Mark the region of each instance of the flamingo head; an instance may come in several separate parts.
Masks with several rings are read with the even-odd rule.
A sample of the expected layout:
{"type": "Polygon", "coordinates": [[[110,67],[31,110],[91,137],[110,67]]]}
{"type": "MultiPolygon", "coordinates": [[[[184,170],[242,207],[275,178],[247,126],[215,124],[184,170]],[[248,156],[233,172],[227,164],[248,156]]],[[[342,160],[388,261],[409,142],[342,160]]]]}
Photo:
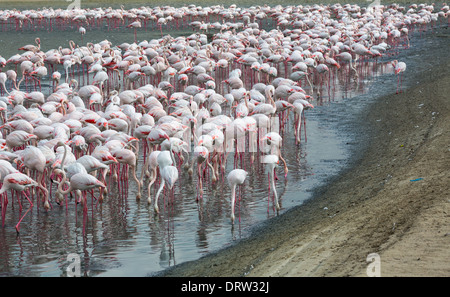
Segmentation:
{"type": "Polygon", "coordinates": [[[187,81],[188,79],[188,77],[186,76],[181,76],[178,78],[182,81],[187,81]]]}
{"type": "Polygon", "coordinates": [[[261,138],[260,141],[263,142],[267,140],[267,142],[270,146],[271,143],[271,139],[272,140],[270,136],[265,136],[261,138]]]}
{"type": "Polygon", "coordinates": [[[61,163],[61,160],[56,160],[52,165],[51,167],[54,169],[58,167],[60,167],[61,163]]]}
{"type": "Polygon", "coordinates": [[[118,161],[115,157],[111,155],[106,155],[108,156],[102,157],[102,161],[106,162],[107,161],[112,161],[114,163],[118,163],[118,161]]]}

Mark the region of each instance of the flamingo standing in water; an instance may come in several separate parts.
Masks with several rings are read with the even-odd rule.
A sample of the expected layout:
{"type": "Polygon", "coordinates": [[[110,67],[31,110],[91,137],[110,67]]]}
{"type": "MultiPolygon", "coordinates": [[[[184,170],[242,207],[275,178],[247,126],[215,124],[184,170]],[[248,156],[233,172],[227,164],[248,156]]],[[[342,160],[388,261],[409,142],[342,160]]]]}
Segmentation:
{"type": "Polygon", "coordinates": [[[87,34],[86,33],[86,29],[84,27],[80,27],[79,30],[79,32],[81,36],[81,41],[83,44],[83,35],[87,34]]]}
{"type": "Polygon", "coordinates": [[[155,200],[154,209],[156,213],[159,213],[158,200],[159,196],[165,185],[167,183],[168,186],[171,191],[175,183],[178,179],[178,170],[175,166],[169,165],[163,168],[160,172],[162,179],[160,186],[156,195],[155,200]]]}
{"type": "Polygon", "coordinates": [[[401,91],[401,87],[402,81],[403,73],[406,69],[406,63],[402,62],[397,61],[399,60],[395,60],[390,63],[392,64],[394,68],[394,72],[397,76],[398,77],[397,86],[397,90],[396,92],[397,94],[403,92],[401,91]]]}
{"type": "MultiPolygon", "coordinates": [[[[147,198],[148,204],[151,204],[151,188],[157,178],[157,173],[158,161],[157,163],[158,155],[162,152],[160,151],[153,151],[148,155],[147,164],[148,168],[150,171],[150,180],[148,186],[148,200],[147,198]]],[[[144,173],[142,173],[141,182],[142,184],[143,180],[144,173]]]]}
{"type": "MultiPolygon", "coordinates": [[[[41,189],[45,194],[44,207],[47,211],[50,207],[48,200],[48,191],[38,183],[26,175],[22,173],[18,172],[14,172],[9,174],[4,177],[2,186],[0,190],[0,195],[1,195],[8,190],[15,190],[24,194],[30,203],[31,207],[33,204],[29,197],[25,194],[25,190],[31,187],[37,187],[41,189]]],[[[20,229],[20,224],[24,217],[28,211],[22,217],[17,224],[15,228],[18,234],[20,229]]],[[[4,202],[1,208],[6,208],[6,204],[4,202]]]]}
{"type": "MultiPolygon", "coordinates": [[[[202,145],[197,145],[194,149],[194,155],[191,166],[193,167],[196,162],[197,164],[198,188],[197,201],[199,200],[198,194],[201,197],[203,197],[203,180],[202,176],[203,176],[201,168],[203,163],[209,164],[208,159],[209,155],[209,151],[208,148],[202,145]]],[[[189,171],[191,175],[191,173],[193,169],[191,168],[190,167],[189,171]]],[[[214,175],[214,170],[213,173],[214,175]]]]}
{"type": "Polygon", "coordinates": [[[271,154],[277,155],[282,161],[284,163],[284,167],[285,177],[287,177],[288,170],[286,161],[284,159],[281,154],[282,137],[276,132],[272,131],[263,136],[261,139],[263,145],[267,145],[266,146],[262,148],[264,149],[271,154]]]}
{"type": "Polygon", "coordinates": [[[135,21],[130,24],[126,26],[128,27],[126,28],[133,28],[134,30],[135,44],[137,41],[137,28],[140,28],[141,26],[141,22],[139,21],[135,21]]]}
{"type": "Polygon", "coordinates": [[[157,21],[157,23],[160,29],[161,35],[161,37],[163,37],[162,26],[163,25],[167,24],[167,20],[168,22],[167,18],[159,18],[157,21]]]}
{"type": "Polygon", "coordinates": [[[36,179],[38,183],[45,186],[46,181],[45,177],[46,162],[46,158],[42,150],[34,146],[27,146],[23,151],[23,155],[22,160],[23,164],[29,171],[33,171],[38,174],[36,179]]]}
{"type": "Polygon", "coordinates": [[[279,202],[278,200],[278,196],[275,185],[275,168],[277,167],[279,163],[279,159],[278,155],[275,155],[271,154],[269,155],[265,155],[262,160],[262,163],[267,164],[268,169],[269,173],[269,183],[270,181],[269,188],[269,198],[270,196],[270,189],[271,189],[275,199],[275,204],[277,212],[280,208],[279,202]]]}
{"type": "Polygon", "coordinates": [[[105,184],[106,182],[106,175],[109,170],[109,166],[105,164],[96,158],[90,155],[83,155],[77,159],[77,163],[80,163],[86,169],[87,173],[94,172],[98,171],[96,170],[101,170],[102,172],[102,180],[105,184]]]}
{"type": "Polygon", "coordinates": [[[231,188],[231,220],[232,224],[234,224],[235,216],[235,212],[234,207],[235,209],[236,193],[236,189],[237,185],[241,185],[244,183],[246,178],[248,174],[249,173],[242,169],[234,169],[228,174],[227,179],[228,183],[231,188]]]}
{"type": "Polygon", "coordinates": [[[38,63],[35,68],[30,74],[32,78],[36,79],[40,90],[42,89],[41,86],[41,79],[46,76],[47,76],[47,67],[43,66],[43,64],[42,63],[38,63]]]}
{"type": "Polygon", "coordinates": [[[98,85],[98,88],[100,89],[100,93],[103,97],[104,92],[103,90],[104,84],[109,78],[109,77],[106,71],[106,68],[103,68],[95,74],[93,80],[93,85],[98,85]]]}
{"type": "Polygon", "coordinates": [[[352,63],[353,58],[351,54],[348,52],[344,52],[337,55],[342,61],[350,63],[349,64],[350,69],[354,72],[354,76],[356,80],[358,78],[358,74],[356,69],[352,63]]]}
{"type": "Polygon", "coordinates": [[[106,189],[106,186],[95,177],[87,173],[82,172],[74,174],[70,179],[69,184],[69,188],[63,191],[63,186],[66,182],[66,174],[64,170],[58,169],[54,169],[54,174],[59,177],[60,173],[63,177],[61,181],[58,186],[58,190],[63,196],[73,191],[79,190],[84,192],[84,212],[88,211],[87,210],[86,191],[96,188],[106,189]]]}
{"type": "Polygon", "coordinates": [[[131,170],[132,176],[135,181],[136,181],[138,188],[136,198],[140,200],[141,194],[141,184],[139,180],[136,175],[137,158],[134,152],[128,149],[124,148],[120,149],[116,149],[111,152],[114,157],[116,158],[118,162],[128,167],[126,171],[122,172],[128,177],[128,170],[131,170]]]}

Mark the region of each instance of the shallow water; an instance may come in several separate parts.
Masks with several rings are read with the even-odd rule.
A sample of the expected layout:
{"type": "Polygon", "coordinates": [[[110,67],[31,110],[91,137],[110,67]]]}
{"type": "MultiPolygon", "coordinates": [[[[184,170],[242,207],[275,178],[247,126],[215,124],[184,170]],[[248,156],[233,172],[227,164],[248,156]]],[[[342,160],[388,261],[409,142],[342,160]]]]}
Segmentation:
{"type": "MultiPolygon", "coordinates": [[[[0,276],[65,276],[67,267],[74,261],[69,257],[74,253],[80,260],[82,276],[143,276],[150,275],[182,262],[196,259],[208,253],[230,245],[238,239],[248,236],[253,228],[262,222],[301,204],[312,196],[314,189],[339,173],[351,160],[352,153],[361,146],[361,135],[356,135],[352,118],[376,98],[384,94],[395,92],[396,80],[386,62],[394,58],[388,57],[360,68],[373,72],[356,83],[342,80],[338,85],[322,88],[322,97],[313,101],[315,108],[306,112],[306,140],[303,135],[301,144],[296,146],[291,121],[284,137],[283,155],[288,164],[289,172],[286,180],[281,167],[277,172],[279,179],[276,184],[281,203],[281,209],[277,215],[269,198],[267,171],[257,158],[253,164],[247,155],[242,164],[250,173],[239,194],[241,199],[237,206],[236,223],[232,225],[229,218],[230,212],[229,200],[230,190],[226,182],[212,186],[206,181],[203,198],[196,202],[197,190],[196,178],[189,180],[186,172],[182,172],[171,197],[167,192],[159,215],[155,215],[152,207],[148,207],[144,190],[142,200],[136,201],[136,188],[133,180],[120,184],[121,189],[128,184],[128,190],[124,194],[118,193],[118,184],[112,181],[108,184],[109,194],[102,204],[98,204],[88,195],[88,213],[84,216],[80,206],[75,209],[73,198],[66,206],[53,204],[51,210],[47,212],[37,205],[28,212],[21,225],[21,234],[17,235],[14,226],[27,209],[28,203],[20,213],[17,202],[10,198],[4,227],[0,228],[0,276]]],[[[40,36],[43,46],[67,43],[78,38],[78,34],[67,32],[24,31],[19,34],[14,32],[0,32],[0,42],[5,45],[0,55],[7,57],[17,52],[17,45],[32,43],[36,36],[40,36]]],[[[400,57],[408,63],[409,69],[416,67],[423,69],[427,65],[420,65],[420,53],[431,49],[437,41],[429,34],[411,41],[412,47],[402,52],[400,57]]],[[[86,33],[84,42],[107,39],[116,44],[123,42],[132,42],[133,35],[125,30],[112,32],[105,29],[86,33]]],[[[158,38],[161,33],[157,32],[138,32],[138,39],[158,38]]],[[[230,171],[234,162],[230,155],[226,172],[230,171]]],[[[405,76],[404,87],[413,84],[405,76]]]]}

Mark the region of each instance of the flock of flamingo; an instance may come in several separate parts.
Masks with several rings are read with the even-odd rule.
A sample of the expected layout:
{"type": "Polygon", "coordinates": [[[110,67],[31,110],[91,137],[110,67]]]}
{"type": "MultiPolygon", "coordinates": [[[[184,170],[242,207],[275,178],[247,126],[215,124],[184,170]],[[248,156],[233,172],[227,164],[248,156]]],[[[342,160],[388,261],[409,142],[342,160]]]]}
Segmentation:
{"type": "MultiPolygon", "coordinates": [[[[424,30],[440,18],[448,20],[448,5],[441,8],[424,4],[405,7],[396,4],[370,7],[334,4],[335,5],[257,6],[247,8],[215,6],[209,7],[188,6],[179,8],[167,7],[126,9],[82,9],[0,10],[0,22],[15,23],[19,28],[31,23],[55,29],[63,23],[76,22],[78,33],[86,34],[103,20],[135,30],[151,21],[161,26],[170,22],[186,24],[195,31],[190,35],[174,37],[161,33],[161,38],[114,45],[107,40],[96,43],[76,44],[72,40],[68,46],[43,51],[38,37],[33,44],[20,46],[19,52],[7,59],[0,56],[1,111],[0,142],[0,191],[3,226],[9,199],[17,199],[21,211],[24,196],[31,207],[37,204],[49,212],[56,205],[67,206],[69,194],[87,211],[87,193],[91,193],[92,203],[102,203],[115,181],[124,188],[135,183],[138,201],[144,194],[156,213],[160,212],[158,198],[171,190],[179,178],[186,178],[187,182],[197,182],[197,200],[202,199],[204,183],[216,184],[226,174],[231,191],[231,222],[235,221],[236,188],[244,183],[249,173],[242,165],[243,154],[251,154],[251,162],[262,162],[268,168],[274,208],[281,208],[275,186],[277,168],[281,163],[286,177],[289,170],[282,154],[283,137],[293,137],[300,144],[302,131],[305,127],[304,111],[313,107],[313,97],[321,97],[319,85],[330,83],[335,74],[354,80],[360,79],[356,67],[360,61],[392,56],[408,44],[412,30],[424,30]],[[226,173],[229,153],[234,155],[234,168],[226,173]],[[266,19],[271,19],[274,28],[263,29],[266,19]],[[289,125],[293,126],[293,135],[285,134],[289,125]],[[209,22],[214,17],[221,21],[209,22]]],[[[406,68],[406,64],[393,59],[396,74],[401,75],[406,68]]],[[[25,213],[16,225],[17,233],[25,213]]]]}

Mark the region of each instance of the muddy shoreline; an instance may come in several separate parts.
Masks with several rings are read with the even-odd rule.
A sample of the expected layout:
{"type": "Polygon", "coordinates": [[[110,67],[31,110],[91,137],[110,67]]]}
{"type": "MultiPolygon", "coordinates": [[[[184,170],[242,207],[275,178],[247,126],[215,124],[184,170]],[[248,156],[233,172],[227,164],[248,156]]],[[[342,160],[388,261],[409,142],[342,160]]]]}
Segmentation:
{"type": "Polygon", "coordinates": [[[425,65],[421,72],[412,70],[408,73],[417,83],[400,93],[380,97],[361,112],[355,120],[355,131],[362,139],[355,147],[351,165],[326,185],[317,189],[313,197],[302,205],[264,223],[253,231],[252,236],[240,240],[231,246],[203,257],[198,260],[180,264],[153,276],[179,277],[282,276],[367,276],[367,255],[374,253],[379,255],[381,263],[381,276],[450,276],[450,252],[448,248],[450,241],[450,199],[448,192],[450,181],[450,111],[449,107],[450,81],[449,71],[450,59],[445,49],[449,44],[449,37],[436,35],[442,48],[423,57],[425,65]]]}

